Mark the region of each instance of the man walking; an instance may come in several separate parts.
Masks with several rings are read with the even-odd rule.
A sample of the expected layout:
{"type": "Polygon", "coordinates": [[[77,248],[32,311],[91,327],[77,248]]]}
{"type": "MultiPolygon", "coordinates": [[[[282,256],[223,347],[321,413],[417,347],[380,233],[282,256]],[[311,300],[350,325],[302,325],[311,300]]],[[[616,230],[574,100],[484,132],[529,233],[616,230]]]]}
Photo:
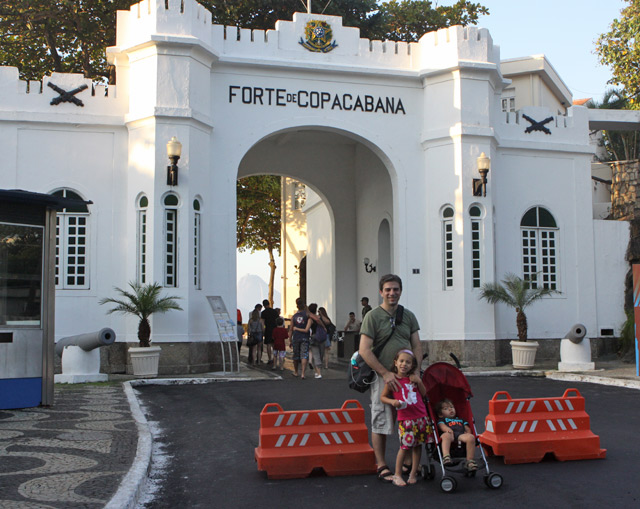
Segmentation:
{"type": "Polygon", "coordinates": [[[370,310],[371,312],[372,308],[369,304],[369,298],[367,297],[362,297],[361,301],[362,309],[362,318],[363,320],[365,316],[370,310]]]}
{"type": "Polygon", "coordinates": [[[399,390],[395,375],[390,369],[396,352],[403,348],[411,348],[420,366],[422,358],[422,349],[418,333],[419,327],[416,317],[411,311],[403,308],[401,313],[398,312],[400,298],[402,291],[402,281],[397,275],[389,274],[382,277],[379,282],[379,288],[382,304],[365,315],[360,330],[361,335],[359,349],[359,353],[365,361],[378,375],[376,380],[371,386],[372,442],[378,468],[378,478],[385,482],[392,482],[393,473],[385,463],[386,437],[394,432],[394,420],[390,406],[384,404],[379,400],[386,383],[394,390],[399,390]],[[384,343],[381,351],[376,356],[372,350],[384,343]]]}

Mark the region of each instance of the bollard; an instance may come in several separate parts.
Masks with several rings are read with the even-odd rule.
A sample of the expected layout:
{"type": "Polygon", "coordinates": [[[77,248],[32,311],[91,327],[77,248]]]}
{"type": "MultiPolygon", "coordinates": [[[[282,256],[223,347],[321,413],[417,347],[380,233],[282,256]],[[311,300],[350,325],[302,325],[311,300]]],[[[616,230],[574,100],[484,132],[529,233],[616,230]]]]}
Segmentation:
{"type": "Polygon", "coordinates": [[[575,324],[561,341],[560,350],[560,361],[558,364],[558,370],[563,372],[572,371],[586,371],[595,369],[595,365],[591,360],[590,340],[584,340],[587,330],[583,324],[575,324]]]}
{"type": "Polygon", "coordinates": [[[55,352],[62,357],[62,374],[55,374],[54,379],[55,383],[78,383],[108,381],[108,375],[99,373],[100,365],[100,356],[99,347],[114,344],[116,337],[115,332],[109,328],[104,328],[99,331],[62,338],[56,345],[55,352]]]}

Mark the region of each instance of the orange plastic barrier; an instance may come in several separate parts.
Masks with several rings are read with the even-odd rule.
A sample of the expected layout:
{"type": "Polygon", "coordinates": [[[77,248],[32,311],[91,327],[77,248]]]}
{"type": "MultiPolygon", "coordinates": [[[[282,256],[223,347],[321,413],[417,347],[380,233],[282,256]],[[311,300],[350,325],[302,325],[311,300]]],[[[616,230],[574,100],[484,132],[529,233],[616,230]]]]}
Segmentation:
{"type": "Polygon", "coordinates": [[[497,392],[489,403],[489,413],[485,419],[485,432],[479,435],[480,442],[488,453],[503,456],[506,464],[541,462],[545,454],[552,453],[559,461],[606,458],[606,449],[600,449],[600,438],[590,431],[590,419],[585,410],[585,401],[577,389],[567,389],[561,398],[546,398],[512,399],[508,393],[503,391],[497,392]],[[504,395],[507,399],[497,399],[504,395]],[[575,392],[574,396],[568,395],[575,392]]]}
{"type": "Polygon", "coordinates": [[[364,420],[364,410],[357,400],[347,400],[340,409],[285,411],[276,403],[268,403],[263,409],[260,415],[259,445],[255,450],[255,457],[260,471],[266,471],[269,478],[278,479],[303,478],[309,476],[314,469],[321,467],[328,476],[351,475],[376,473],[375,454],[368,441],[368,432],[364,420]]]}

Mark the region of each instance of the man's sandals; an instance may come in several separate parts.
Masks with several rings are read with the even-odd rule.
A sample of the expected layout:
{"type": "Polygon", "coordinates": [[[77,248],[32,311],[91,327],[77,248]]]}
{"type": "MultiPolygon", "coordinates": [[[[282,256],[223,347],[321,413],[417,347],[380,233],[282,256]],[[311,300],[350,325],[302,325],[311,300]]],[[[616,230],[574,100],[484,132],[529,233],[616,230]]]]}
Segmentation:
{"type": "Polygon", "coordinates": [[[393,482],[393,473],[387,465],[381,465],[377,470],[377,477],[380,481],[385,483],[389,483],[393,482]]]}

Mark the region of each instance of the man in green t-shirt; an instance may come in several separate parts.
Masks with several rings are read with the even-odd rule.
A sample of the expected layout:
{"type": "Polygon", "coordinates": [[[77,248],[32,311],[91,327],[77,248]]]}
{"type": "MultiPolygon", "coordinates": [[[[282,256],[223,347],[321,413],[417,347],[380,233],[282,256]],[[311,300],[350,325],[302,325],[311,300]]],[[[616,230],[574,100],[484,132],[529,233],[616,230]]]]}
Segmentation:
{"type": "Polygon", "coordinates": [[[389,274],[380,278],[379,287],[382,304],[365,315],[361,326],[359,352],[363,359],[378,375],[376,380],[371,386],[372,442],[378,468],[378,478],[385,482],[392,482],[393,473],[385,463],[386,436],[394,432],[394,420],[391,407],[380,402],[380,396],[386,384],[390,385],[392,390],[399,390],[395,375],[390,369],[397,350],[410,347],[420,364],[422,357],[422,349],[418,332],[419,326],[416,317],[411,311],[404,309],[400,325],[396,323],[396,315],[402,290],[402,281],[397,275],[389,274]],[[377,357],[373,352],[376,347],[386,341],[385,345],[377,357]]]}

